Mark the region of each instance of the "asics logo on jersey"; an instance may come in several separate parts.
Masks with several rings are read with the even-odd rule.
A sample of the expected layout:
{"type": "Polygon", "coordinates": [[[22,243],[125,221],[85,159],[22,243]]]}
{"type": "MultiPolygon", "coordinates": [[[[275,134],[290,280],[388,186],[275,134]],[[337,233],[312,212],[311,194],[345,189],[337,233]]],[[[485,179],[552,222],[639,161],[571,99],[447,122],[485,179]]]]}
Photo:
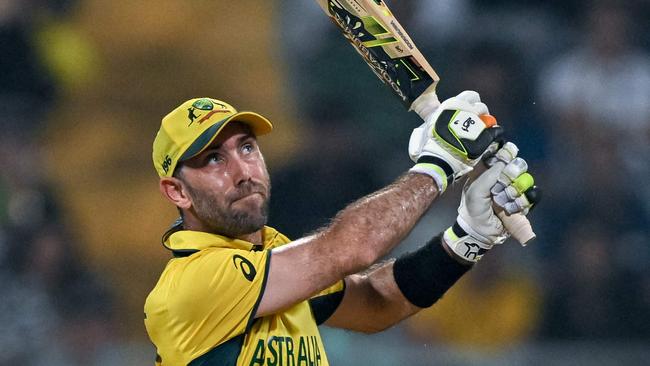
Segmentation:
{"type": "Polygon", "coordinates": [[[247,259],[240,255],[233,255],[233,261],[235,268],[240,269],[242,273],[247,280],[252,282],[256,275],[256,271],[252,263],[247,259]]]}

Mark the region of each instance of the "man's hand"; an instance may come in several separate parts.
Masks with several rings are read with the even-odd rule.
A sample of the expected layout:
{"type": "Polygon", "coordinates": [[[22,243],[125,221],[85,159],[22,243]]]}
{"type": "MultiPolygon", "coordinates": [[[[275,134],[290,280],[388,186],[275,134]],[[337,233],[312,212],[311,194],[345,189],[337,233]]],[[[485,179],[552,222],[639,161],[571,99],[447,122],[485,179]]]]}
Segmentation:
{"type": "Polygon", "coordinates": [[[449,179],[456,180],[473,169],[476,164],[487,150],[491,147],[496,150],[495,140],[499,138],[502,133],[502,128],[496,125],[496,120],[490,116],[487,106],[481,102],[479,94],[473,91],[464,91],[457,96],[446,100],[435,109],[430,107],[437,105],[437,98],[430,98],[414,108],[426,121],[412,132],[409,144],[409,155],[416,164],[410,171],[431,175],[436,182],[441,192],[445,190],[449,179]]]}
{"type": "Polygon", "coordinates": [[[523,195],[532,188],[534,183],[530,174],[526,173],[527,165],[523,159],[516,157],[518,150],[514,144],[506,143],[496,154],[491,163],[492,167],[473,180],[468,180],[464,186],[456,223],[445,231],[443,238],[444,244],[459,257],[468,262],[476,262],[490,249],[495,245],[502,243],[510,236],[503,224],[494,211],[492,190],[505,182],[509,177],[510,182],[500,189],[499,193],[508,189],[516,182],[523,195]]]}

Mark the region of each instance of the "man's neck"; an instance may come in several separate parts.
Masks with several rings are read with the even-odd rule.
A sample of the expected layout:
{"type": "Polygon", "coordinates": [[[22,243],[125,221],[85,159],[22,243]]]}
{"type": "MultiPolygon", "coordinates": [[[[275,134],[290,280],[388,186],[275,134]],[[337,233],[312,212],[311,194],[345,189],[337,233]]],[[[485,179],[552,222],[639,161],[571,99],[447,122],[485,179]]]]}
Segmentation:
{"type": "Polygon", "coordinates": [[[247,241],[255,245],[263,245],[263,240],[262,229],[256,231],[252,233],[233,236],[219,232],[213,232],[200,221],[189,215],[184,216],[184,223],[183,225],[184,229],[189,230],[207,232],[220,235],[231,237],[234,239],[237,239],[247,241]]]}

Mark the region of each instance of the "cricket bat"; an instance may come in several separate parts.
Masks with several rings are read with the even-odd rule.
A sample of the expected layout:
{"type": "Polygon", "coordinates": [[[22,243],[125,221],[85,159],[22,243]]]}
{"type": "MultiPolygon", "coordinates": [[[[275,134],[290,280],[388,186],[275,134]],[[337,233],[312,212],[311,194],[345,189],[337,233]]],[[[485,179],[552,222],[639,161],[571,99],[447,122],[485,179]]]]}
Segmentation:
{"type": "MultiPolygon", "coordinates": [[[[324,11],[338,27],[380,80],[389,87],[400,100],[404,106],[410,110],[413,103],[417,98],[429,93],[436,93],[436,87],[440,79],[436,73],[418,49],[415,44],[382,0],[316,0],[324,11]]],[[[506,215],[501,209],[498,214],[510,234],[523,245],[536,237],[528,220],[523,214],[506,215]]]]}

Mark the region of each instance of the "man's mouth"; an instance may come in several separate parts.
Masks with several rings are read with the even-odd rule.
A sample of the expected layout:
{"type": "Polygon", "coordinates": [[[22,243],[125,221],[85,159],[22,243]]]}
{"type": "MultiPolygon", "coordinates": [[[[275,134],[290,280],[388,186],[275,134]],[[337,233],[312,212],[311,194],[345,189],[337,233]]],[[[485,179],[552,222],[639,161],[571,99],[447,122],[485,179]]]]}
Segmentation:
{"type": "Polygon", "coordinates": [[[256,192],[251,192],[240,196],[236,198],[232,201],[233,203],[239,201],[251,198],[257,196],[258,196],[263,199],[264,199],[264,194],[260,192],[254,191],[256,192]]]}
{"type": "Polygon", "coordinates": [[[265,187],[261,184],[249,183],[250,184],[245,184],[240,187],[236,191],[232,192],[231,204],[236,202],[254,198],[254,197],[259,195],[260,199],[265,200],[267,196],[265,187]]]}

